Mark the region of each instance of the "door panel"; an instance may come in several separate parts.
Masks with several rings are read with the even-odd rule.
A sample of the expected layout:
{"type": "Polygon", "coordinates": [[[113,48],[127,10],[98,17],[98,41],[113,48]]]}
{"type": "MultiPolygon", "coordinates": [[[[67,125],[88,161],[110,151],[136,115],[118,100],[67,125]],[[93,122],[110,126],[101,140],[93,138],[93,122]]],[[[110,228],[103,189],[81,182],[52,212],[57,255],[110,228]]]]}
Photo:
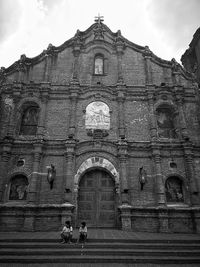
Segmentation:
{"type": "Polygon", "coordinates": [[[81,221],[86,221],[88,226],[99,227],[115,227],[115,199],[114,182],[111,176],[107,172],[98,170],[93,170],[86,173],[81,179],[79,186],[78,212],[78,219],[79,225],[81,221]]]}

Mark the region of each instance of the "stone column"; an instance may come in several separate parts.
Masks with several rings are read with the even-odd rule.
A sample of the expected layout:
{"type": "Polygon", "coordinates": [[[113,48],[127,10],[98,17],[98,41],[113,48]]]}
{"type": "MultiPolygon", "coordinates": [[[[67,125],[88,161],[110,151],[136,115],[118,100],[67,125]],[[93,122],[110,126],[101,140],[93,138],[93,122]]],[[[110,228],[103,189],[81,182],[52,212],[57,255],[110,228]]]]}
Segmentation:
{"type": "Polygon", "coordinates": [[[41,104],[40,117],[39,115],[38,130],[37,134],[39,137],[43,137],[45,134],[46,119],[47,107],[49,96],[49,88],[47,83],[43,83],[41,86],[42,92],[41,100],[42,100],[41,104]]]}
{"type": "Polygon", "coordinates": [[[76,143],[74,139],[68,139],[65,144],[66,148],[65,154],[64,171],[64,182],[63,180],[64,188],[64,203],[68,202],[72,203],[73,187],[74,175],[75,175],[74,171],[75,165],[75,161],[74,163],[75,158],[74,157],[75,153],[75,149],[76,143]]]}
{"type": "Polygon", "coordinates": [[[124,117],[124,103],[125,97],[123,91],[122,93],[123,88],[117,88],[119,89],[118,92],[117,98],[119,110],[118,117],[119,123],[118,127],[119,133],[119,137],[123,139],[125,138],[125,134],[124,117]]]}
{"type": "Polygon", "coordinates": [[[166,201],[165,200],[165,188],[163,178],[161,164],[161,158],[160,151],[159,147],[153,147],[153,155],[155,164],[155,168],[156,174],[155,173],[156,181],[156,185],[157,191],[156,189],[157,197],[157,202],[159,206],[165,206],[166,201]]]}
{"type": "Polygon", "coordinates": [[[42,142],[39,142],[34,144],[34,148],[33,163],[32,175],[30,177],[29,184],[28,201],[28,202],[33,204],[37,204],[38,200],[38,193],[37,191],[39,183],[38,179],[40,179],[40,177],[38,175],[39,171],[40,163],[42,152],[42,146],[43,146],[42,142]]]}
{"type": "Polygon", "coordinates": [[[7,178],[7,169],[9,158],[10,160],[12,145],[12,140],[8,140],[8,142],[5,142],[2,147],[2,152],[1,156],[0,169],[1,170],[0,173],[0,202],[4,201],[3,196],[4,196],[5,188],[5,178],[7,178]]]}
{"type": "Polygon", "coordinates": [[[128,189],[127,172],[127,149],[128,145],[126,141],[124,141],[120,140],[118,143],[118,155],[120,167],[119,166],[120,174],[121,189],[123,193],[127,193],[128,195],[128,189]]]}
{"type": "Polygon", "coordinates": [[[184,144],[185,163],[187,179],[189,183],[190,195],[191,204],[194,205],[198,205],[199,203],[199,192],[198,183],[194,167],[193,158],[192,148],[192,144],[188,142],[184,144]]]}
{"type": "Polygon", "coordinates": [[[157,139],[157,131],[156,120],[154,108],[154,96],[152,90],[151,92],[151,88],[147,87],[148,102],[149,110],[149,118],[150,130],[151,138],[153,141],[156,137],[157,139]]]}

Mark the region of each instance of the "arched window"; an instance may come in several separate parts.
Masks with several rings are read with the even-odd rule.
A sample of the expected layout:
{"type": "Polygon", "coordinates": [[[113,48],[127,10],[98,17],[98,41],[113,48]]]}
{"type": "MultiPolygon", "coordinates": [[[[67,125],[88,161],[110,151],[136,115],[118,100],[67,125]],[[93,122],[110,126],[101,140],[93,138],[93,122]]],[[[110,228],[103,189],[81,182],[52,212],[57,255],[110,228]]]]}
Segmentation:
{"type": "Polygon", "coordinates": [[[95,57],[94,68],[94,74],[99,75],[103,75],[104,73],[104,59],[102,55],[98,55],[95,57]]]}
{"type": "Polygon", "coordinates": [[[20,134],[23,135],[36,135],[37,131],[38,120],[39,110],[37,106],[33,106],[26,108],[23,113],[22,116],[20,131],[20,134]]]}
{"type": "Polygon", "coordinates": [[[20,174],[15,176],[11,179],[11,180],[9,196],[9,200],[26,200],[27,196],[27,193],[28,181],[26,177],[26,176],[20,174]]]}
{"type": "Polygon", "coordinates": [[[172,176],[167,179],[165,183],[165,187],[166,199],[167,203],[171,203],[184,202],[183,192],[183,188],[182,181],[181,179],[175,176],[172,176]]]}
{"type": "Polygon", "coordinates": [[[158,133],[159,137],[166,138],[176,138],[176,133],[174,123],[175,125],[174,121],[175,117],[174,113],[170,107],[164,106],[160,106],[162,107],[158,107],[156,111],[157,115],[157,119],[158,133]]]}
{"type": "Polygon", "coordinates": [[[96,101],[89,104],[86,109],[86,118],[85,123],[86,129],[94,129],[109,130],[110,128],[110,113],[108,105],[103,102],[99,101],[96,101]]]}

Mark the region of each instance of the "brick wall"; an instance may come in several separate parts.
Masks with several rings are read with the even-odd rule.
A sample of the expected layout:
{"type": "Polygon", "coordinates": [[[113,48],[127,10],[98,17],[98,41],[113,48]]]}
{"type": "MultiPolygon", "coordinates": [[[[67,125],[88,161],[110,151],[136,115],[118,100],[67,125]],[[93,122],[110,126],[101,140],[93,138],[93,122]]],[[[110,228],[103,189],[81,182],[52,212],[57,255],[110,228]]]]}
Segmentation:
{"type": "MultiPolygon", "coordinates": [[[[7,83],[17,80],[16,84],[2,84],[2,95],[0,112],[1,136],[0,150],[1,154],[1,166],[6,169],[5,175],[0,175],[0,181],[9,182],[13,172],[23,172],[22,169],[16,169],[16,158],[20,155],[26,159],[24,170],[32,174],[34,166],[34,152],[39,162],[39,173],[37,177],[37,198],[38,204],[59,205],[64,202],[64,193],[66,182],[73,187],[74,175],[82,163],[88,158],[98,156],[105,158],[111,162],[120,174],[122,166],[126,166],[122,173],[127,178],[129,193],[129,202],[133,207],[155,207],[155,210],[138,211],[132,214],[132,228],[137,229],[159,231],[159,216],[156,211],[157,201],[157,188],[156,167],[161,169],[164,183],[170,174],[181,176],[187,189],[184,193],[186,198],[186,204],[190,204],[190,189],[187,185],[189,181],[185,163],[184,146],[188,146],[187,139],[183,139],[182,127],[179,116],[177,101],[178,97],[182,98],[184,114],[191,144],[191,155],[194,155],[194,165],[197,176],[199,172],[199,140],[200,128],[197,118],[197,113],[195,93],[191,80],[183,70],[178,70],[179,78],[178,85],[173,83],[177,71],[173,70],[171,62],[156,58],[153,54],[144,52],[146,48],[137,46],[124,39],[121,47],[116,42],[116,35],[106,31],[104,40],[94,40],[94,35],[91,28],[91,32],[86,32],[79,50],[75,51],[75,39],[49,54],[33,59],[33,63],[29,66],[25,66],[26,71],[22,73],[23,79],[19,80],[20,75],[17,70],[13,70],[6,74],[7,83]],[[30,102],[30,98],[39,104],[42,113],[46,104],[46,112],[43,132],[34,137],[19,137],[17,129],[20,123],[20,114],[16,116],[16,111],[20,111],[20,103],[26,100],[30,102]],[[88,136],[85,126],[85,112],[87,105],[94,101],[103,101],[109,106],[111,126],[107,136],[100,140],[94,140],[93,136],[88,136]],[[175,110],[179,127],[179,139],[173,140],[158,138],[156,131],[156,113],[154,116],[155,122],[152,123],[151,104],[155,110],[159,103],[172,105],[175,110]],[[14,125],[13,133],[4,140],[4,136],[8,135],[9,118],[3,100],[6,96],[12,98],[16,108],[13,113],[14,125]],[[105,73],[101,76],[94,75],[94,56],[100,53],[104,55],[105,73]],[[50,190],[46,177],[46,165],[55,164],[57,174],[53,189],[50,190]],[[72,139],[68,138],[72,108],[72,102],[76,98],[75,122],[75,134],[72,139]],[[138,172],[141,165],[145,168],[148,175],[147,182],[141,192],[138,177],[138,172]],[[124,129],[119,129],[120,101],[123,101],[123,125],[124,129]],[[172,156],[169,151],[173,148],[173,158],[177,165],[177,169],[170,169],[169,164],[172,156]],[[119,130],[125,130],[125,139],[120,139],[119,130]],[[77,80],[72,80],[73,72],[77,68],[77,80]],[[34,151],[38,144],[42,148],[40,152],[34,151]],[[70,174],[67,169],[70,165],[73,169],[70,174]],[[120,66],[122,71],[119,84],[120,66]],[[76,67],[75,53],[78,59],[76,67]],[[160,83],[167,83],[162,88],[160,83]],[[155,157],[157,161],[157,167],[155,163],[155,157]],[[71,140],[74,145],[70,145],[71,140]]],[[[170,211],[168,215],[170,228],[174,231],[178,231],[182,217],[184,222],[183,231],[192,231],[191,220],[187,212],[182,214],[174,213],[170,211]]],[[[9,229],[14,230],[14,221],[21,227],[23,221],[20,208],[14,220],[13,209],[1,220],[4,227],[6,220],[10,221],[9,229]]],[[[47,225],[52,220],[51,230],[55,228],[60,219],[59,214],[46,210],[47,225]]],[[[45,220],[40,213],[35,222],[36,228],[41,230],[40,226],[45,220]]],[[[28,180],[31,184],[31,175],[28,180]]],[[[197,177],[199,187],[200,183],[197,177]]]]}

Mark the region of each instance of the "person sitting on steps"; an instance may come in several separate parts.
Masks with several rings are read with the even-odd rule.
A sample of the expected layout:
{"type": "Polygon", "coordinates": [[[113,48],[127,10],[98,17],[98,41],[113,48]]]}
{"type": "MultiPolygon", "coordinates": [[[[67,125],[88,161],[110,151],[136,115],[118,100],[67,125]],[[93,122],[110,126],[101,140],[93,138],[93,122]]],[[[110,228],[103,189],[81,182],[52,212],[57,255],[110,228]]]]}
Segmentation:
{"type": "Polygon", "coordinates": [[[81,243],[85,243],[87,238],[87,229],[86,222],[82,222],[80,227],[79,230],[79,237],[78,242],[81,243]]]}
{"type": "Polygon", "coordinates": [[[65,224],[65,225],[62,230],[61,235],[61,239],[62,237],[61,243],[71,243],[72,239],[73,231],[73,229],[71,225],[70,221],[66,221],[65,224]]]}

